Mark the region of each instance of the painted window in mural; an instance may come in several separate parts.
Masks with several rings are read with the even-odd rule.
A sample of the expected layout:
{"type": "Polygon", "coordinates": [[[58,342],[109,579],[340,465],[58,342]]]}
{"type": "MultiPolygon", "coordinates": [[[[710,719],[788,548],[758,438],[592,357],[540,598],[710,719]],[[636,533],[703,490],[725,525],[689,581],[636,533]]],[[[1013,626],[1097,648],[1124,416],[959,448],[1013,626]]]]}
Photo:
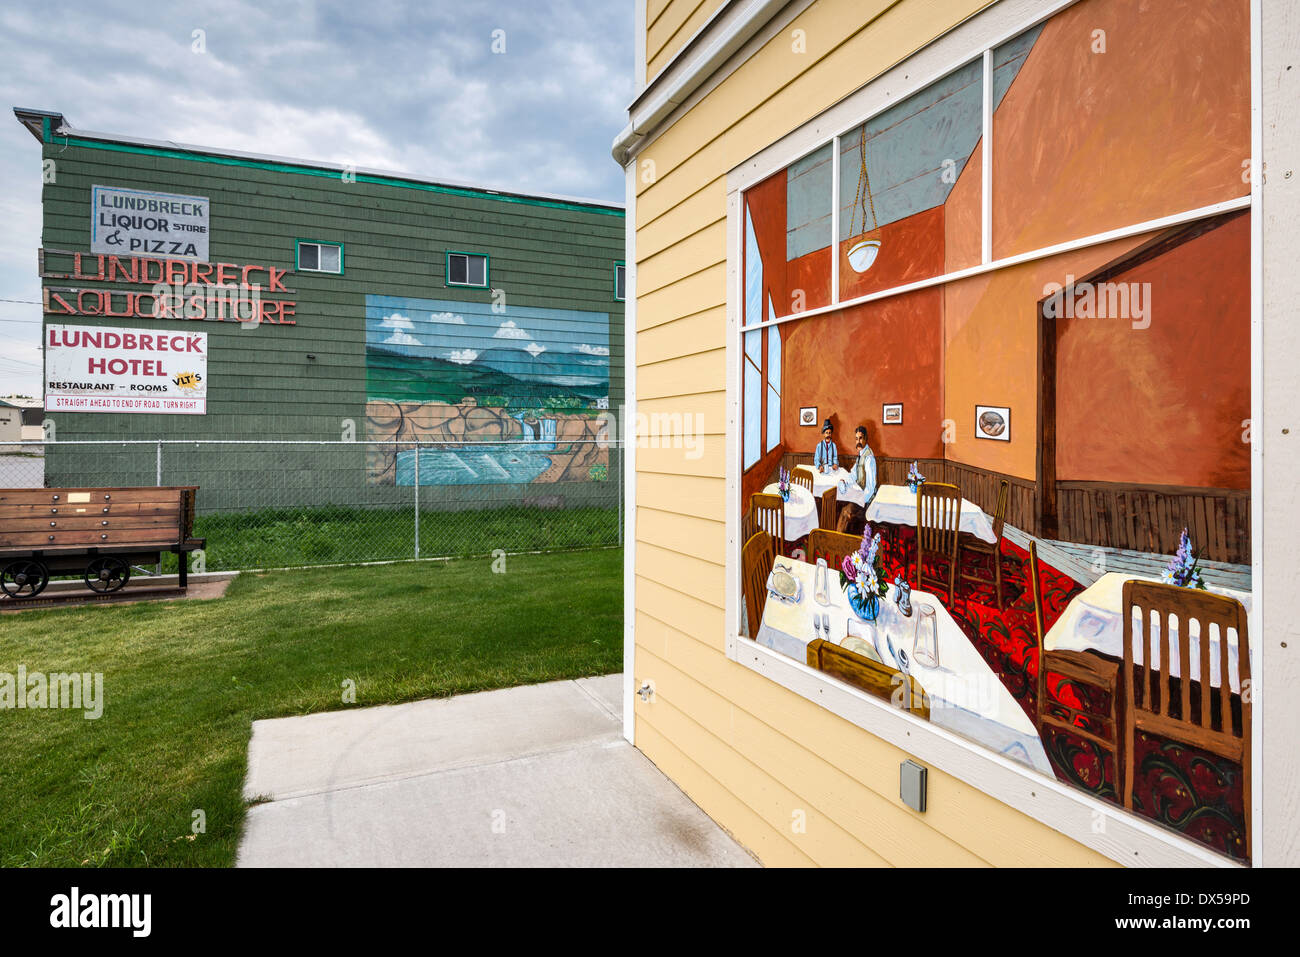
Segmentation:
{"type": "Polygon", "coordinates": [[[840,236],[838,240],[840,299],[845,300],[907,282],[928,278],[978,263],[981,255],[979,222],[982,176],[977,150],[982,136],[982,64],[976,61],[960,69],[840,137],[840,175],[838,190],[840,236]],[[950,212],[948,203],[973,203],[972,210],[958,209],[950,212]]]}
{"type": "Polygon", "coordinates": [[[492,304],[370,295],[366,297],[367,433],[370,439],[458,443],[457,447],[397,448],[390,452],[372,446],[370,466],[371,484],[413,485],[418,463],[420,485],[526,484],[607,479],[609,454],[600,441],[603,410],[608,409],[610,366],[608,313],[536,308],[495,311],[492,304]],[[470,454],[461,443],[480,442],[470,454]]]}
{"type": "Polygon", "coordinates": [[[1249,21],[1248,0],[1170,0],[1178,32],[1135,0],[1081,0],[993,51],[992,260],[987,270],[944,282],[941,277],[981,262],[984,222],[982,188],[983,64],[976,60],[837,138],[840,300],[880,291],[882,297],[806,318],[783,311],[793,254],[810,255],[814,201],[788,184],[815,165],[804,159],[746,192],[745,322],[758,315],[752,303],[770,295],[778,323],[742,333],[748,357],[742,411],[747,430],[766,413],[763,455],[746,441],[740,479],[745,540],[771,527],[750,504],[758,492],[785,495],[782,541],[743,551],[743,620],[749,638],[978,744],[1238,859],[1250,857],[1252,648],[1259,640],[1252,608],[1250,500],[1251,264],[1249,21]],[[757,377],[779,366],[776,403],[749,386],[749,364],[757,377]],[[941,278],[934,285],[890,295],[888,290],[922,278],[941,278]],[[808,483],[781,483],[785,470],[809,469],[808,483]],[[1132,234],[1103,243],[1080,240],[1120,228],[1132,234]],[[998,269],[996,259],[1019,254],[1027,260],[998,269]],[[828,434],[836,455],[817,451],[828,434]]]}
{"type": "MultiPolygon", "coordinates": [[[[746,259],[747,278],[751,269],[755,269],[771,300],[771,313],[779,317],[831,304],[832,164],[832,147],[828,144],[769,179],[749,192],[747,251],[751,243],[756,252],[746,259]],[[761,266],[754,267],[758,248],[763,248],[761,266]]],[[[747,322],[763,321],[761,307],[746,315],[747,322]]]]}

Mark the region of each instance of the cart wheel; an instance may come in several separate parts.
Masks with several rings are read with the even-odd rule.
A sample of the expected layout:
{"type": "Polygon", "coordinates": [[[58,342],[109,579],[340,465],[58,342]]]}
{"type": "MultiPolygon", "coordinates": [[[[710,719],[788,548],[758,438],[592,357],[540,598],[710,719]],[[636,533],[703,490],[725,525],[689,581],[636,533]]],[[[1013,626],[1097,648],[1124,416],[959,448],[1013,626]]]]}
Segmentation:
{"type": "Polygon", "coordinates": [[[131,569],[129,564],[121,559],[112,556],[96,557],[88,563],[83,577],[87,586],[94,591],[102,593],[114,592],[122,588],[130,578],[131,569]]]}
{"type": "Polygon", "coordinates": [[[48,569],[42,562],[30,559],[21,559],[7,563],[0,572],[0,588],[9,596],[16,599],[34,597],[44,589],[49,580],[48,569]]]}

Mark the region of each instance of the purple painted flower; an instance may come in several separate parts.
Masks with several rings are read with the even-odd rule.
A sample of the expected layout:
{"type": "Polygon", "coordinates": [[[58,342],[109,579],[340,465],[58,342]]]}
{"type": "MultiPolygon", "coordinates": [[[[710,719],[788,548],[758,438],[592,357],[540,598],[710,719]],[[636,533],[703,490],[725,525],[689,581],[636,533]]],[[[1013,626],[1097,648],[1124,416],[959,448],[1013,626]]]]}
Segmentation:
{"type": "Polygon", "coordinates": [[[1188,531],[1185,527],[1180,536],[1180,542],[1174,557],[1163,571],[1161,577],[1163,582],[1183,587],[1190,587],[1204,590],[1206,586],[1203,580],[1197,557],[1193,550],[1188,531]]]}

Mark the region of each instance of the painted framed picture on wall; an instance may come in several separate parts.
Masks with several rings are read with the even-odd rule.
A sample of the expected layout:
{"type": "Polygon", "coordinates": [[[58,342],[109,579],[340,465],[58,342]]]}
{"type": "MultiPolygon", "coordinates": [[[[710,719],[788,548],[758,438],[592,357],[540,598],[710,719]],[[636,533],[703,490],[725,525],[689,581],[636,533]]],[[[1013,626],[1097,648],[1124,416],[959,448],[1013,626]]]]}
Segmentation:
{"type": "Polygon", "coordinates": [[[883,405],[882,414],[882,424],[887,425],[899,425],[903,424],[903,403],[890,403],[883,405]]]}
{"type": "Polygon", "coordinates": [[[975,412],[975,438],[1009,442],[1010,438],[1010,407],[1001,407],[981,405],[977,405],[975,412]]]}
{"type": "Polygon", "coordinates": [[[817,423],[817,407],[801,407],[800,411],[799,422],[800,426],[815,426],[817,423]]]}

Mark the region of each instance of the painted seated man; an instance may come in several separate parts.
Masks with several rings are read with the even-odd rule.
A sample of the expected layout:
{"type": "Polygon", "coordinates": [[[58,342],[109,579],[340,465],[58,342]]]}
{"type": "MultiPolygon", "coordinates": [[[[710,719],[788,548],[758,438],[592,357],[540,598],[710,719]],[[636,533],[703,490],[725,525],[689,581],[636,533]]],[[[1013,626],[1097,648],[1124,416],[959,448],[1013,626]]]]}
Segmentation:
{"type": "MultiPolygon", "coordinates": [[[[853,470],[853,481],[863,490],[865,503],[869,505],[875,494],[877,487],[877,469],[875,457],[869,445],[866,427],[859,425],[855,430],[855,445],[857,456],[853,470]]],[[[849,502],[840,512],[837,524],[838,530],[852,534],[861,534],[865,525],[865,508],[849,502]]]]}
{"type": "Polygon", "coordinates": [[[835,471],[839,466],[839,452],[834,440],[833,426],[829,418],[824,421],[822,429],[822,439],[816,447],[813,464],[816,471],[823,473],[829,473],[835,471]]]}

